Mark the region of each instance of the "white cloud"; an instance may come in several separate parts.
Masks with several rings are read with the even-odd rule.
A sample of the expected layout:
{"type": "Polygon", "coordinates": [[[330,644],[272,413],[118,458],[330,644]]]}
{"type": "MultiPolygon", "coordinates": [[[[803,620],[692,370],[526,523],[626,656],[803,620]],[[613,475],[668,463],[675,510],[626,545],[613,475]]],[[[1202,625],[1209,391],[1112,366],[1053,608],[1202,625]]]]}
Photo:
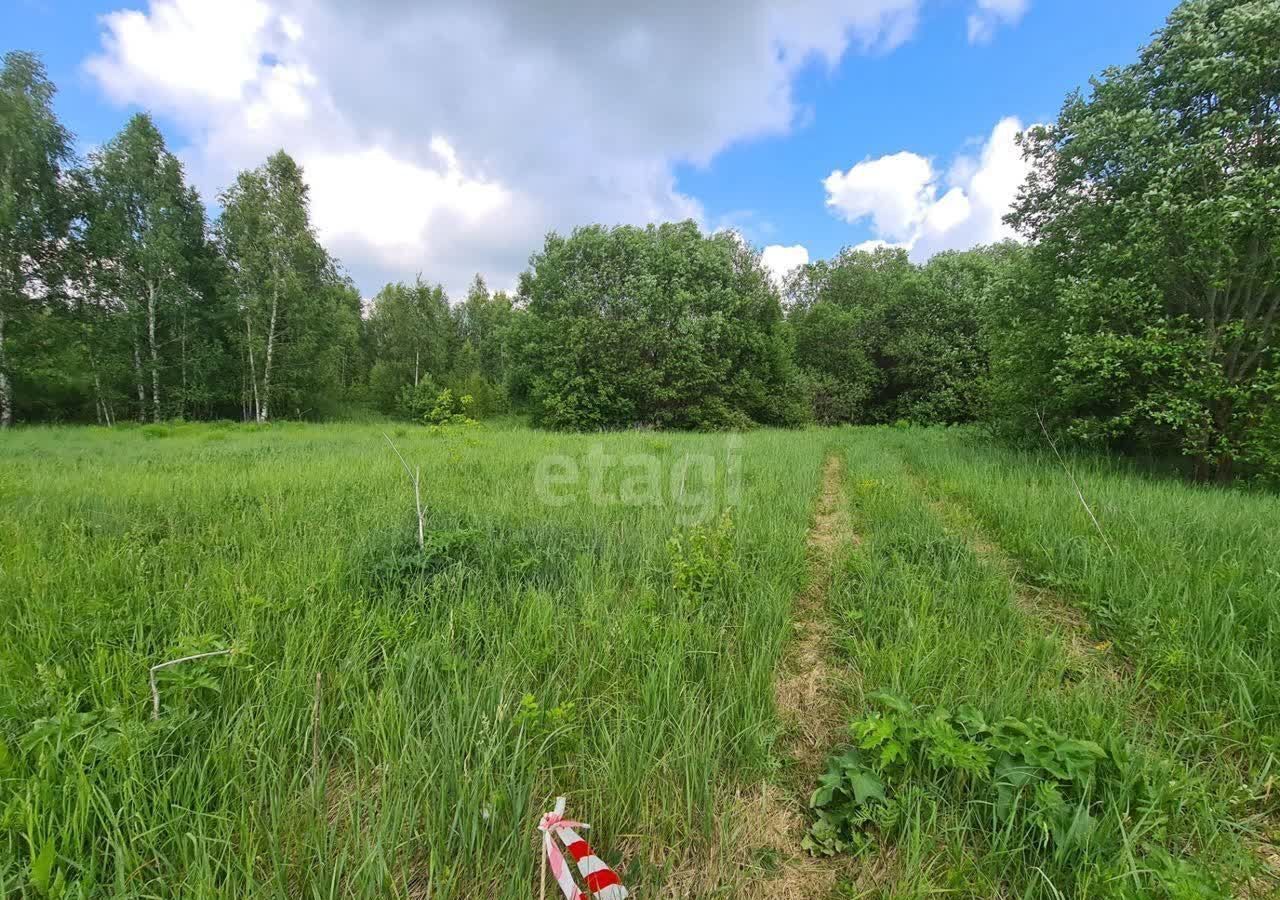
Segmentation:
{"type": "Polygon", "coordinates": [[[986,43],[992,40],[998,27],[1002,25],[1013,25],[1020,21],[1030,5],[1030,0],[977,0],[976,7],[970,14],[967,21],[968,37],[970,43],[986,43]]]}
{"type": "Polygon", "coordinates": [[[883,240],[884,239],[868,239],[857,244],[852,247],[853,251],[871,253],[880,249],[910,249],[909,244],[896,243],[883,240]]]}
{"type": "Polygon", "coordinates": [[[792,246],[774,245],[766,246],[762,252],[761,261],[776,285],[780,287],[787,274],[797,267],[809,262],[809,254],[806,247],[797,244],[792,246]]]}
{"type": "Polygon", "coordinates": [[[1016,233],[1002,221],[1029,171],[1014,138],[1024,128],[1017,118],[1008,117],[996,124],[978,156],[961,156],[954,161],[943,181],[928,158],[906,151],[858,163],[845,172],[835,171],[824,180],[828,205],[851,224],[869,218],[876,238],[857,245],[854,249],[871,250],[889,245],[908,248],[913,259],[922,260],[942,250],[959,249],[1016,237],[1016,233]]]}
{"type": "Polygon", "coordinates": [[[103,53],[89,59],[85,66],[111,98],[119,102],[134,102],[180,111],[188,106],[203,107],[210,103],[239,103],[270,72],[262,57],[269,49],[271,9],[261,0],[224,0],[218,4],[192,0],[170,0],[152,5],[148,13],[126,9],[103,16],[103,53]]]}
{"type": "Polygon", "coordinates": [[[147,106],[175,122],[187,146],[178,148],[195,182],[209,199],[244,169],[283,146],[302,163],[313,190],[313,211],[320,231],[369,293],[384,279],[423,276],[460,291],[477,269],[494,283],[511,283],[547,230],[587,223],[645,222],[703,215],[699,203],[676,190],[673,166],[682,161],[704,163],[735,141],[788,131],[801,113],[791,94],[794,77],[811,60],[834,66],[846,52],[886,52],[910,38],[923,0],[821,0],[798,6],[784,0],[690,3],[668,0],[628,7],[577,0],[548,5],[515,0],[438,0],[429,4],[324,0],[148,0],[146,11],[122,10],[102,17],[102,49],[85,63],[87,70],[111,100],[147,106]]]}
{"type": "Polygon", "coordinates": [[[929,160],[910,152],[900,152],[857,164],[846,172],[834,171],[823,182],[827,195],[826,203],[847,221],[854,222],[869,216],[876,231],[889,239],[901,239],[914,233],[932,202],[934,174],[929,160]]]}
{"type": "Polygon", "coordinates": [[[390,268],[411,269],[419,262],[419,252],[436,224],[462,232],[494,216],[510,212],[515,200],[504,186],[462,173],[452,149],[439,137],[431,145],[441,164],[437,167],[423,166],[398,159],[381,146],[309,158],[305,172],[312,184],[313,221],[322,241],[355,257],[367,257],[390,268]]]}

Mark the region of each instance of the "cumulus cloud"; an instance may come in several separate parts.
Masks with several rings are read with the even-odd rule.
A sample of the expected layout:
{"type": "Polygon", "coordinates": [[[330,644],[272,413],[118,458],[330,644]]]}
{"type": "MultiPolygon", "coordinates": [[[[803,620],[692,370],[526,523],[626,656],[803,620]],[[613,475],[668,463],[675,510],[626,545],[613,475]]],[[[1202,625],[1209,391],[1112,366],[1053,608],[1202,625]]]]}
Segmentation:
{"type": "Polygon", "coordinates": [[[998,27],[1002,25],[1012,25],[1020,21],[1030,5],[1030,0],[977,0],[975,8],[969,15],[967,20],[968,38],[971,43],[986,43],[992,40],[998,27]]]}
{"type": "Polygon", "coordinates": [[[796,268],[809,262],[809,253],[805,246],[797,244],[792,246],[774,245],[766,246],[762,252],[761,261],[776,285],[781,287],[786,275],[796,268]]]}
{"type": "Polygon", "coordinates": [[[546,231],[589,222],[619,223],[705,217],[699,202],[677,190],[673,169],[678,162],[706,163],[733,142],[789,131],[799,114],[791,87],[798,70],[812,62],[833,66],[848,52],[887,52],[912,36],[922,0],[818,0],[800,7],[781,0],[689,4],[667,0],[629,7],[575,0],[547,5],[514,0],[439,0],[430,4],[312,0],[149,0],[146,10],[123,10],[101,17],[102,44],[85,68],[111,100],[149,107],[175,123],[186,145],[177,148],[206,198],[230,183],[235,174],[283,146],[301,162],[312,186],[313,214],[320,235],[371,293],[381,280],[412,277],[415,271],[460,291],[477,269],[495,283],[511,283],[546,231]]]}
{"type": "Polygon", "coordinates": [[[834,171],[824,181],[828,207],[848,222],[854,223],[869,219],[875,238],[857,245],[856,250],[896,245],[908,249],[913,259],[921,260],[943,250],[959,249],[1016,237],[1016,233],[1002,221],[1029,171],[1015,140],[1024,125],[1012,116],[998,122],[977,156],[962,155],[955,160],[946,175],[940,175],[929,158],[905,151],[858,163],[846,171],[834,171]]]}

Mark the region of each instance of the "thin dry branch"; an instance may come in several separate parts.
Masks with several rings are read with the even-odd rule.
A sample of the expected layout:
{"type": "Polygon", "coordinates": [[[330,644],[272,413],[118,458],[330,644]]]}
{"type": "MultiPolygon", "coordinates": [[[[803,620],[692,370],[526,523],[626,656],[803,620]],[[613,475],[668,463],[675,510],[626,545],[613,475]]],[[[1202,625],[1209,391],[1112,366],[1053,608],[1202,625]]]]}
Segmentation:
{"type": "Polygon", "coordinates": [[[1078,482],[1072,471],[1059,451],[1045,424],[1042,411],[1037,408],[1036,413],[1040,426],[1050,446],[1058,460],[1063,467],[1072,483],[1079,499],[1103,541],[1109,550],[1114,550],[1103,531],[1095,515],[1087,502],[1078,482]]]}
{"type": "Polygon", "coordinates": [[[383,432],[383,436],[400,461],[414,489],[415,501],[415,507],[418,523],[418,541],[420,550],[425,549],[425,538],[424,515],[420,493],[420,468],[412,471],[403,456],[387,434],[383,432]]]}
{"type": "Polygon", "coordinates": [[[160,714],[160,698],[156,676],[158,670],[183,663],[210,657],[235,653],[233,648],[229,648],[196,654],[156,664],[150,668],[149,679],[153,705],[153,711],[152,716],[153,720],[158,719],[160,714]]]}

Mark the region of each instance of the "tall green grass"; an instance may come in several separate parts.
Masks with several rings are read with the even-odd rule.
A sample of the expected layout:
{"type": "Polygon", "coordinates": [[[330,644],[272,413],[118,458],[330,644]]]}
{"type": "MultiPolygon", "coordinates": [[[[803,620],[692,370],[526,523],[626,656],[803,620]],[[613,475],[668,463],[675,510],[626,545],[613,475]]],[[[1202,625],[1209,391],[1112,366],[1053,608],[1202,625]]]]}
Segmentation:
{"type": "MultiPolygon", "coordinates": [[[[940,493],[968,506],[1001,545],[1021,563],[1029,580],[1053,588],[1085,611],[1100,636],[1111,640],[1140,667],[1138,677],[1156,694],[1163,713],[1178,723],[1203,754],[1235,765],[1259,794],[1276,775],[1280,756],[1280,496],[1225,491],[1161,478],[1141,477],[1116,464],[1092,456],[1069,461],[1106,538],[1100,536],[1076,494],[1065,471],[1052,457],[995,450],[979,443],[974,435],[919,430],[897,437],[895,445],[940,493]]],[[[1280,794],[1276,798],[1269,810],[1280,814],[1280,794]]]]}
{"type": "MultiPolygon", "coordinates": [[[[528,897],[537,873],[534,822],[557,794],[569,794],[571,813],[595,825],[592,842],[637,891],[654,895],[720,850],[732,791],[768,778],[785,780],[773,686],[794,596],[806,582],[805,542],[825,454],[843,452],[854,529],[864,537],[830,587],[831,636],[861,675],[861,693],[887,689],[922,707],[976,705],[989,717],[1041,718],[1059,732],[1126,749],[1126,770],[1142,792],[1111,784],[1087,854],[1059,855],[991,825],[990,802],[950,780],[915,783],[905,797],[906,818],[845,892],[897,896],[1209,896],[1231,890],[1250,868],[1239,840],[1265,832],[1277,729],[1277,500],[1144,479],[1100,463],[1076,463],[1110,546],[1097,537],[1056,462],[980,446],[968,433],[883,429],[751,433],[742,438],[739,495],[724,436],[637,433],[563,436],[510,427],[393,430],[395,444],[422,473],[428,539],[419,551],[411,489],[377,426],[177,425],[138,428],[17,430],[0,436],[0,896],[133,897],[528,897]],[[1055,632],[1016,607],[1007,575],[979,556],[930,506],[935,497],[966,510],[1034,578],[1077,605],[1135,666],[1120,679],[1076,664],[1055,632]],[[162,716],[151,720],[148,668],[169,658],[221,648],[237,652],[162,670],[162,716]],[[547,503],[537,484],[548,458],[585,465],[577,485],[553,489],[565,502],[547,503]],[[682,460],[699,453],[715,461],[714,483],[671,487],[682,460]],[[608,468],[595,486],[585,464],[601,450],[639,466],[608,468]],[[654,470],[662,493],[652,502],[620,502],[643,488],[654,470]]],[[[737,885],[704,885],[732,897],[737,885]]]]}
{"type": "MultiPolygon", "coordinates": [[[[592,447],[657,458],[664,480],[684,453],[722,454],[723,437],[631,434],[570,438],[521,430],[399,431],[393,438],[412,464],[421,465],[429,540],[419,553],[408,480],[376,428],[347,426],[183,426],[140,429],[31,429],[3,436],[0,448],[0,896],[23,890],[76,896],[341,897],[432,896],[528,897],[536,861],[533,825],[557,793],[569,794],[572,813],[595,825],[594,843],[641,888],[662,883],[665,870],[706,847],[716,834],[719,791],[768,772],[777,725],[770,687],[792,596],[803,580],[804,540],[826,437],[816,433],[753,433],[742,450],[743,489],[729,525],[717,525],[727,496],[720,466],[707,525],[689,525],[688,496],[664,489],[654,505],[591,504],[581,483],[573,503],[548,507],[534,489],[538,462],[549,454],[582,455],[592,447]],[[164,670],[161,719],[150,721],[149,665],[220,646],[237,652],[164,670]],[[691,530],[731,529],[715,551],[692,554],[691,530]],[[322,682],[318,728],[312,728],[317,674],[322,682]],[[697,570],[676,587],[675,563],[697,570]]],[[[601,484],[616,497],[626,472],[615,466],[601,484]]]]}
{"type": "MultiPolygon", "coordinates": [[[[1061,735],[1098,742],[1118,761],[1107,783],[1093,788],[1102,798],[1090,811],[1097,822],[1087,841],[1068,849],[1030,838],[994,815],[994,793],[969,780],[913,783],[904,788],[905,808],[889,842],[896,847],[885,894],[916,897],[943,892],[953,896],[1086,897],[1225,896],[1249,868],[1238,841],[1233,786],[1217,781],[1218,770],[1187,758],[1185,737],[1159,710],[1151,723],[1142,684],[1071,658],[1064,633],[1019,609],[1009,577],[981,557],[932,510],[906,462],[919,441],[938,441],[934,435],[869,429],[845,433],[849,486],[863,542],[835,583],[831,610],[840,626],[842,652],[861,669],[864,693],[887,691],[925,709],[975,706],[991,723],[1005,717],[1042,720],[1061,735]]],[[[877,705],[860,696],[853,705],[867,713],[877,705]]]]}

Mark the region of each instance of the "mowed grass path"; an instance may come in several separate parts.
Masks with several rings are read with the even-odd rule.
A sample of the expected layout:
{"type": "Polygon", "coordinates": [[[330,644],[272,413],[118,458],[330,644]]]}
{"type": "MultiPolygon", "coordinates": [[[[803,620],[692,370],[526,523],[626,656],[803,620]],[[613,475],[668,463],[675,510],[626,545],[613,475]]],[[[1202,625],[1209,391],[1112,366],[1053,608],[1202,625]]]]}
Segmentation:
{"type": "Polygon", "coordinates": [[[504,428],[390,431],[407,460],[422,469],[428,547],[419,553],[408,480],[376,426],[175,426],[120,429],[25,429],[0,437],[0,896],[64,892],[67,897],[529,897],[538,874],[534,822],[557,794],[568,794],[571,813],[595,826],[591,841],[643,896],[742,896],[791,864],[742,813],[798,789],[790,748],[807,729],[776,709],[775,683],[809,575],[806,548],[825,459],[840,456],[851,533],[821,607],[802,612],[825,637],[832,703],[863,716],[883,689],[924,707],[972,704],[988,716],[1040,717],[1061,733],[1125,749],[1134,778],[1163,785],[1161,798],[1109,792],[1086,863],[992,828],[990,804],[943,782],[912,785],[901,821],[844,871],[834,896],[1245,896],[1275,835],[1276,673],[1279,501],[1144,479],[1102,464],[1077,465],[1111,545],[1099,539],[1057,462],[982,447],[969,431],[866,429],[714,435],[628,434],[567,436],[504,428]],[[164,671],[160,720],[150,720],[149,665],[219,647],[237,651],[164,671]],[[1027,609],[1024,589],[1047,586],[1081,618],[1058,621],[1027,609]]]}

